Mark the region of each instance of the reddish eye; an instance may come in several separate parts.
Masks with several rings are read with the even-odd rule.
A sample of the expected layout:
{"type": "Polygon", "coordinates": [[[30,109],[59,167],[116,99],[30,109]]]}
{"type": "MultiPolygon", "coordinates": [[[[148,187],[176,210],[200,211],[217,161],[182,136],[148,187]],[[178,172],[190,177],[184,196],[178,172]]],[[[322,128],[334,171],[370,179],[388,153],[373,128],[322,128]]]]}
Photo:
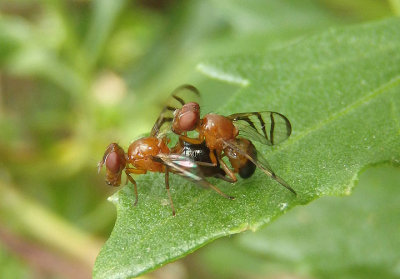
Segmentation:
{"type": "Polygon", "coordinates": [[[118,173],[120,169],[120,161],[117,152],[113,151],[107,156],[106,163],[106,168],[110,171],[114,173],[118,173]]]}
{"type": "Polygon", "coordinates": [[[183,131],[190,131],[195,129],[198,121],[200,117],[199,106],[197,103],[191,102],[193,103],[188,103],[183,106],[180,112],[179,117],[179,128],[183,131]]]}
{"type": "Polygon", "coordinates": [[[182,114],[179,120],[179,126],[182,131],[190,131],[194,129],[196,125],[197,120],[196,118],[196,114],[193,112],[187,112],[183,114],[182,114]]]}

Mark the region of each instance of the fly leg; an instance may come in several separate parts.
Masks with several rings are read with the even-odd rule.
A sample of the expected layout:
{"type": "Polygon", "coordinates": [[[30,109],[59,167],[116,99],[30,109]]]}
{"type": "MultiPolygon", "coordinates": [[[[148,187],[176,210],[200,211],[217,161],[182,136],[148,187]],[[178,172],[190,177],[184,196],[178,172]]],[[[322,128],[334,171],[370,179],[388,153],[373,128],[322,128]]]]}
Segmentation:
{"type": "Polygon", "coordinates": [[[144,170],[131,168],[126,168],[125,171],[127,178],[134,186],[135,197],[135,201],[133,205],[136,206],[138,202],[138,197],[137,184],[135,180],[129,175],[132,174],[144,174],[148,171],[144,170]]]}
{"type": "Polygon", "coordinates": [[[221,176],[223,175],[218,175],[217,177],[222,179],[230,183],[235,183],[237,180],[236,176],[234,174],[225,163],[222,159],[222,156],[216,156],[214,150],[210,150],[210,159],[213,165],[213,166],[217,166],[219,161],[219,163],[220,165],[225,172],[229,177],[221,176]]]}
{"type": "Polygon", "coordinates": [[[179,138],[182,142],[183,141],[193,144],[200,144],[204,141],[200,138],[191,138],[186,136],[180,135],[179,138]]]}
{"type": "Polygon", "coordinates": [[[224,176],[225,175],[218,174],[216,175],[215,176],[215,177],[223,180],[230,183],[234,183],[238,180],[233,180],[232,178],[224,176]]]}
{"type": "Polygon", "coordinates": [[[175,216],[175,210],[172,199],[170,192],[169,185],[169,169],[167,166],[165,169],[165,183],[167,192],[169,197],[170,203],[172,210],[172,215],[175,216]]]}
{"type": "Polygon", "coordinates": [[[232,200],[236,199],[234,198],[236,197],[230,196],[224,193],[218,188],[212,184],[205,180],[203,180],[202,183],[203,185],[208,187],[212,189],[217,192],[217,193],[225,198],[232,200]]]}
{"type": "Polygon", "coordinates": [[[211,161],[213,165],[213,166],[217,166],[218,164],[216,154],[215,156],[215,152],[214,150],[210,150],[209,156],[211,161]]]}
{"type": "Polygon", "coordinates": [[[229,168],[226,164],[222,159],[221,156],[218,156],[218,161],[221,167],[230,178],[231,180],[232,178],[232,182],[230,183],[233,183],[237,181],[237,179],[235,175],[231,169],[229,169],[229,168]]]}

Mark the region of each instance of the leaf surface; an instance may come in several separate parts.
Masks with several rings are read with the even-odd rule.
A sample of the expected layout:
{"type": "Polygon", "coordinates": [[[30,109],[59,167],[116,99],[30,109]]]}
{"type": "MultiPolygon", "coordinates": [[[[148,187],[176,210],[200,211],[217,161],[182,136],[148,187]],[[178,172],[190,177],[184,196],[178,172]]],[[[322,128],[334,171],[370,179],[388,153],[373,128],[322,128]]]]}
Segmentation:
{"type": "Polygon", "coordinates": [[[236,197],[234,201],[224,199],[211,190],[201,189],[192,183],[175,176],[170,180],[171,192],[178,215],[172,218],[162,174],[149,174],[138,177],[139,203],[137,207],[132,206],[135,197],[131,185],[122,189],[111,198],[117,207],[118,215],[114,230],[97,258],[94,270],[94,278],[127,278],[141,274],[184,256],[217,238],[247,230],[256,230],[294,206],[307,203],[323,195],[349,195],[360,170],[369,165],[383,162],[400,163],[400,43],[400,20],[393,19],[365,25],[331,31],[308,38],[284,48],[263,54],[232,56],[200,64],[198,68],[208,76],[243,86],[237,92],[233,92],[225,104],[221,104],[219,113],[228,114],[239,112],[268,110],[281,112],[290,119],[293,129],[292,137],[277,147],[257,146],[259,152],[266,157],[277,174],[285,179],[298,193],[297,198],[259,170],[250,178],[231,185],[223,181],[209,180],[225,192],[236,197]]]}
{"type": "Polygon", "coordinates": [[[400,278],[400,269],[398,252],[400,248],[399,229],[400,200],[399,191],[400,169],[392,166],[381,166],[370,168],[360,175],[360,180],[352,195],[348,197],[324,197],[306,206],[300,206],[295,208],[266,228],[254,233],[250,232],[239,235],[231,239],[219,239],[195,255],[196,259],[201,258],[202,266],[206,267],[212,278],[231,278],[239,274],[244,278],[250,278],[261,276],[269,278],[283,277],[298,278],[400,278]]]}
{"type": "Polygon", "coordinates": [[[351,196],[340,199],[335,197],[325,197],[306,207],[297,208],[270,226],[256,234],[245,234],[238,239],[240,246],[262,255],[272,257],[278,261],[287,262],[293,271],[308,270],[310,276],[317,278],[400,278],[399,259],[400,240],[398,236],[400,232],[400,222],[398,217],[400,213],[400,203],[399,188],[400,174],[399,169],[385,166],[369,169],[362,177],[359,185],[351,196]]]}

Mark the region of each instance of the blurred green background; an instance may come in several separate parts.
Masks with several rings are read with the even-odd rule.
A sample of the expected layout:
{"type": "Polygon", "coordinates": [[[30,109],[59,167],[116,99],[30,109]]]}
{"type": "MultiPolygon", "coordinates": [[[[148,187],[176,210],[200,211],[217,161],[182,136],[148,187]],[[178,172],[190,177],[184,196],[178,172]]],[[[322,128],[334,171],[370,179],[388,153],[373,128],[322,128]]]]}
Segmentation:
{"type": "MultiPolygon", "coordinates": [[[[0,274],[2,278],[89,278],[96,255],[113,227],[116,215],[113,205],[106,198],[114,191],[104,183],[104,175],[98,175],[96,166],[109,142],[118,142],[125,147],[134,139],[150,130],[164,101],[172,90],[182,83],[194,83],[204,94],[203,111],[213,111],[236,87],[208,79],[196,71],[196,65],[204,59],[238,53],[250,53],[283,47],[305,36],[334,27],[371,21],[400,14],[400,0],[268,0],[206,0],[200,1],[156,0],[125,1],[48,0],[38,1],[19,0],[7,1],[0,0],[0,256],[0,274]]],[[[317,213],[326,212],[321,218],[338,219],[321,199],[306,209],[296,208],[264,231],[220,240],[186,258],[147,275],[147,278],[298,278],[353,278],[359,276],[384,274],[386,278],[400,278],[400,259],[390,274],[382,273],[384,269],[379,261],[359,260],[356,271],[353,265],[335,267],[316,259],[322,254],[333,261],[342,251],[340,247],[324,254],[318,241],[311,241],[318,222],[299,222],[299,215],[313,216],[317,213]],[[276,247],[263,243],[268,239],[274,239],[274,229],[288,232],[283,236],[278,233],[277,242],[291,243],[288,251],[295,251],[302,260],[300,265],[294,257],[282,257],[276,247]]],[[[361,178],[356,194],[365,188],[383,185],[398,186],[399,172],[396,168],[387,167],[368,171],[361,178]]],[[[349,239],[357,238],[357,231],[339,222],[333,224],[343,228],[336,235],[349,235],[349,239]]],[[[365,206],[365,199],[355,197],[347,204],[365,206]]],[[[342,207],[340,198],[330,198],[329,205],[342,207]]],[[[350,253],[349,258],[358,257],[350,253]]]]}

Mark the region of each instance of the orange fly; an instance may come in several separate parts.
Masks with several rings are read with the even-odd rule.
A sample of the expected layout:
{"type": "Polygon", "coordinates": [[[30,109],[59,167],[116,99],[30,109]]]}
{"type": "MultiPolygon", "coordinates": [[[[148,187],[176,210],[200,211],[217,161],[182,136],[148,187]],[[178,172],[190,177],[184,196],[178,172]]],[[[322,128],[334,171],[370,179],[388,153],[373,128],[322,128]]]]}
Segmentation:
{"type": "Polygon", "coordinates": [[[198,103],[191,102],[174,111],[174,117],[171,124],[173,132],[179,135],[180,140],[192,144],[202,144],[204,141],[210,152],[210,160],[214,166],[220,166],[233,182],[238,181],[234,173],[236,173],[245,178],[251,176],[254,171],[256,166],[279,183],[296,195],[296,192],[281,177],[277,176],[270,166],[266,159],[259,154],[250,140],[259,142],[270,146],[278,144],[286,140],[291,135],[291,125],[287,117],[277,112],[267,111],[258,112],[238,113],[226,116],[210,113],[200,119],[200,108],[198,103]],[[194,130],[198,131],[198,137],[194,138],[188,137],[186,133],[194,130]],[[232,166],[233,170],[230,169],[223,159],[224,155],[228,158],[232,166]]]}
{"type": "MultiPolygon", "coordinates": [[[[211,162],[205,162],[204,166],[199,165],[195,160],[194,155],[188,151],[194,151],[196,147],[189,145],[185,147],[179,143],[174,148],[170,149],[167,144],[167,130],[173,118],[168,116],[186,104],[184,100],[188,97],[198,98],[198,92],[192,90],[191,86],[184,85],[176,89],[173,93],[169,101],[162,111],[154,126],[153,127],[149,137],[141,138],[131,143],[126,153],[117,143],[111,143],[107,148],[98,166],[99,172],[104,164],[106,168],[106,184],[113,186],[119,186],[121,183],[121,178],[123,171],[126,175],[128,180],[134,185],[135,199],[134,205],[136,206],[138,199],[137,182],[132,178],[131,174],[146,174],[148,171],[165,173],[165,184],[172,210],[172,214],[175,215],[175,210],[169,188],[169,172],[175,173],[200,185],[212,189],[225,198],[230,199],[235,199],[224,193],[205,179],[205,176],[214,176],[224,178],[224,172],[216,165],[206,165],[211,162]]],[[[203,153],[208,153],[208,149],[204,152],[205,147],[198,149],[203,153]]],[[[206,157],[200,159],[207,161],[206,157]]]]}

